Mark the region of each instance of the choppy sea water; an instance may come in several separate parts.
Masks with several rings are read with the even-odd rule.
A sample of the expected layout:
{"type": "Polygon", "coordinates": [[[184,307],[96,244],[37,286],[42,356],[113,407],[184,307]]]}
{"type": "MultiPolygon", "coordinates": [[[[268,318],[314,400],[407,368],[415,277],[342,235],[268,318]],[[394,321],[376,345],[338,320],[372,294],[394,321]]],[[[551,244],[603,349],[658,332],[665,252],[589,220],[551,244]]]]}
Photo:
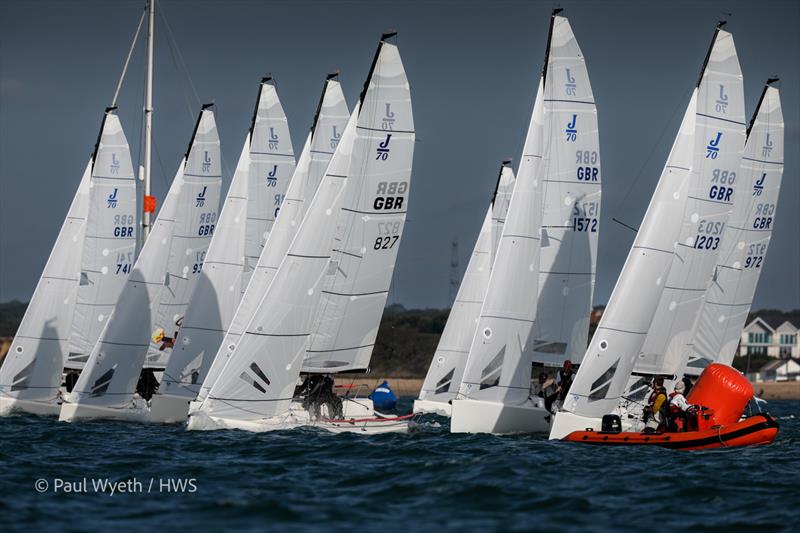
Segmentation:
{"type": "Polygon", "coordinates": [[[446,418],[426,417],[413,433],[370,436],[333,434],[313,428],[255,434],[238,431],[187,432],[180,426],[101,422],[66,424],[26,415],[0,419],[0,530],[63,531],[94,529],[128,531],[218,530],[435,531],[507,530],[598,531],[625,530],[679,531],[796,531],[800,526],[800,401],[774,401],[767,406],[782,428],[775,444],[766,447],[689,452],[631,447],[605,448],[549,441],[539,436],[450,435],[446,418]],[[121,482],[132,492],[111,494],[106,482],[121,482]],[[86,488],[88,493],[66,492],[86,488]]]}

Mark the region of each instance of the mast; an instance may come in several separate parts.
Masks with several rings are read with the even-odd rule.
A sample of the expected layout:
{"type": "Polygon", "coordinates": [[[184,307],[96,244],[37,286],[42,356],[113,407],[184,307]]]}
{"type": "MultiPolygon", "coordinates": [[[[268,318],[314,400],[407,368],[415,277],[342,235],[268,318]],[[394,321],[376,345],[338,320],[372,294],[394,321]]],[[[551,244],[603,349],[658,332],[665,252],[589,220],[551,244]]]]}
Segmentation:
{"type": "MultiPolygon", "coordinates": [[[[152,145],[152,111],[153,52],[154,36],[154,26],[155,0],[147,0],[148,21],[147,44],[147,65],[144,113],[145,122],[144,129],[144,169],[143,176],[145,197],[151,196],[151,167],[152,145]]],[[[142,245],[146,241],[150,228],[150,211],[146,207],[143,212],[142,227],[142,245]]]]}

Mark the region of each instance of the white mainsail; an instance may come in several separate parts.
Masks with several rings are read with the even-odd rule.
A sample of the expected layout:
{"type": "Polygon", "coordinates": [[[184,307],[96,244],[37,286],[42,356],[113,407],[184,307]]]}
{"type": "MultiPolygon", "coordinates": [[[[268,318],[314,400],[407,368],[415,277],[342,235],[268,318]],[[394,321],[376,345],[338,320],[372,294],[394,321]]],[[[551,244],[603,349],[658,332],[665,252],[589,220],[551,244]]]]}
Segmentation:
{"type": "MultiPolygon", "coordinates": [[[[246,243],[257,243],[260,251],[260,240],[272,230],[270,216],[276,215],[295,169],[291,143],[284,147],[281,141],[289,141],[286,119],[275,88],[266,77],[260,84],[254,115],[214,235],[209,246],[201,274],[179,331],[178,340],[169,358],[158,392],[153,399],[151,420],[158,417],[158,405],[166,395],[189,401],[195,398],[205,375],[240,302],[252,269],[245,266],[250,252],[245,253],[246,243]],[[251,144],[251,138],[258,140],[251,144]]],[[[186,406],[184,402],[182,416],[186,416],[186,406]]]]}
{"type": "Polygon", "coordinates": [[[773,229],[783,170],[784,140],[784,125],[778,88],[769,85],[775,80],[768,80],[751,122],[741,166],[736,178],[738,185],[733,209],[722,239],[719,261],[714,275],[709,285],[695,326],[692,349],[685,370],[687,374],[698,375],[711,361],[730,365],[733,361],[741,332],[745,324],[766,256],[773,229]]]}
{"type": "Polygon", "coordinates": [[[545,169],[542,182],[542,212],[537,309],[533,333],[533,361],[559,367],[565,360],[580,362],[587,345],[590,315],[594,291],[601,204],[601,168],[597,111],[584,56],[571,31],[554,32],[544,92],[544,102],[550,130],[544,133],[546,159],[542,163],[545,169]],[[562,142],[561,135],[568,141],[562,142]]]}
{"type": "Polygon", "coordinates": [[[371,79],[373,90],[366,91],[361,100],[361,115],[357,129],[358,138],[381,143],[376,155],[355,151],[351,165],[351,176],[361,179],[349,182],[343,207],[338,219],[331,252],[331,262],[323,282],[320,302],[302,368],[303,372],[326,373],[367,369],[390,286],[406,218],[415,135],[409,86],[399,54],[393,45],[386,45],[371,79]]]}
{"type": "MultiPolygon", "coordinates": [[[[693,93],[674,143],[643,221],[610,299],[562,408],[556,415],[550,437],[561,438],[573,430],[599,426],[601,417],[615,409],[627,385],[664,291],[676,251],[686,252],[678,241],[683,228],[696,230],[700,219],[693,220],[695,211],[687,211],[689,191],[695,198],[691,204],[699,209],[707,202],[718,221],[727,215],[719,214],[728,208],[724,200],[705,200],[712,184],[713,175],[705,160],[737,158],[741,152],[741,139],[735,130],[719,138],[710,131],[718,126],[728,132],[731,125],[738,129],[738,124],[726,122],[729,118],[716,111],[714,92],[719,96],[720,84],[731,84],[729,94],[740,102],[732,103],[731,114],[742,113],[741,79],[731,35],[717,28],[700,79],[693,93]],[[689,221],[684,224],[684,213],[689,221]]],[[[710,266],[705,279],[710,276],[710,266]]]]}
{"type": "MultiPolygon", "coordinates": [[[[118,117],[108,109],[104,117],[95,151],[86,168],[36,288],[0,371],[0,412],[16,408],[40,414],[57,414],[62,374],[68,351],[81,275],[88,219],[92,219],[93,238],[109,236],[121,243],[127,243],[128,224],[123,235],[120,224],[114,225],[113,216],[101,225],[105,217],[95,211],[111,210],[127,221],[128,213],[135,212],[136,199],[135,185],[129,151],[118,117]],[[108,183],[116,184],[109,191],[108,183]]],[[[116,275],[113,268],[107,275],[116,275]]]]}
{"type": "Polygon", "coordinates": [[[441,414],[449,415],[450,411],[449,401],[455,398],[462,379],[468,353],[473,338],[488,285],[493,256],[500,240],[514,186],[513,170],[504,164],[501,168],[494,198],[488,208],[464,275],[419,395],[419,404],[415,403],[415,410],[425,411],[434,410],[441,414]]]}
{"type": "Polygon", "coordinates": [[[69,343],[69,350],[64,367],[71,369],[82,368],[108,319],[132,270],[136,255],[138,218],[137,214],[136,187],[128,143],[117,116],[109,112],[106,116],[102,134],[94,158],[89,196],[89,206],[82,252],[79,287],[77,293],[69,343]]]}
{"type": "Polygon", "coordinates": [[[741,181],[737,179],[745,138],[745,123],[743,81],[732,35],[719,30],[709,57],[707,66],[697,93],[696,133],[694,143],[693,179],[690,183],[678,241],[663,291],[640,354],[634,366],[634,373],[676,375],[683,362],[688,358],[694,324],[719,255],[722,238],[735,198],[735,192],[741,181]]]}
{"type": "Polygon", "coordinates": [[[197,398],[203,400],[219,376],[261,301],[299,228],[310,203],[316,192],[340,140],[348,120],[349,114],[341,85],[336,79],[337,74],[329,74],[326,80],[311,128],[281,208],[281,216],[276,220],[246,291],[222,340],[215,349],[211,348],[213,358],[207,372],[201,366],[200,375],[201,388],[197,398]]]}
{"type": "Polygon", "coordinates": [[[213,114],[205,105],[197,123],[185,160],[180,166],[151,233],[136,262],[114,310],[61,413],[62,421],[82,417],[81,407],[87,416],[101,416],[117,411],[122,417],[125,409],[131,405],[139,376],[144,364],[153,331],[160,327],[168,336],[173,334],[164,327],[174,327],[174,323],[184,312],[184,304],[199,274],[201,262],[216,224],[221,181],[219,140],[213,114]]]}
{"type": "Polygon", "coordinates": [[[295,158],[286,116],[278,97],[276,87],[269,82],[272,78],[264,78],[262,82],[250,134],[248,183],[247,196],[247,230],[245,234],[245,265],[240,292],[244,292],[280,209],[295,169],[295,158]]]}
{"type": "Polygon", "coordinates": [[[318,309],[326,271],[337,266],[330,257],[334,235],[347,235],[352,218],[346,214],[355,211],[367,218],[381,212],[405,211],[414,138],[410,113],[409,89],[397,47],[386,42],[383,36],[359,103],[352,115],[336,151],[290,247],[250,323],[199,410],[208,416],[237,420],[259,420],[286,412],[290,405],[315,316],[318,309]],[[397,128],[390,133],[382,125],[386,109],[394,109],[397,128]]]}
{"type": "MultiPolygon", "coordinates": [[[[522,405],[530,395],[531,344],[538,307],[534,295],[539,294],[541,246],[565,246],[565,254],[576,248],[579,240],[566,234],[573,231],[569,218],[582,202],[598,202],[599,165],[596,109],[580,49],[567,19],[556,12],[552,18],[544,69],[518,177],[490,280],[479,323],[470,351],[460,392],[465,398],[507,405],[522,405]],[[552,205],[554,212],[549,219],[554,227],[542,227],[542,194],[546,179],[555,201],[569,206],[562,214],[560,206],[552,205]],[[588,172],[590,180],[584,180],[583,153],[594,154],[595,169],[588,172]],[[581,155],[581,161],[576,160],[576,152],[581,155]],[[584,196],[585,187],[590,193],[584,196]]],[[[574,230],[588,240],[588,231],[574,230]]],[[[586,299],[585,315],[588,311],[590,299],[586,299]]],[[[575,285],[567,274],[566,282],[575,285]]],[[[583,255],[589,263],[589,253],[583,255]]]]}

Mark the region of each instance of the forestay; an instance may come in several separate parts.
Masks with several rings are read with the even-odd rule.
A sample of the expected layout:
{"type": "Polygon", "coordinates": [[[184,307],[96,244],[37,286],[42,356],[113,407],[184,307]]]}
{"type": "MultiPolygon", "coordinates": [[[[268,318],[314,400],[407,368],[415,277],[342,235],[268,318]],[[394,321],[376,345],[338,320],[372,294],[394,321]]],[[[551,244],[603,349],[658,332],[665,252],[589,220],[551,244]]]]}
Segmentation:
{"type": "MultiPolygon", "coordinates": [[[[694,90],[668,158],[633,244],[597,329],[590,343],[562,409],[586,417],[598,418],[614,410],[627,385],[634,364],[641,350],[667,280],[681,230],[690,182],[698,182],[702,175],[691,170],[708,152],[695,153],[699,146],[710,139],[703,139],[706,130],[706,117],[699,117],[698,113],[708,114],[709,79],[704,68],[698,87],[694,90]],[[698,93],[706,96],[698,108],[698,93]]],[[[725,150],[733,150],[726,137],[725,150]]]]}
{"type": "Polygon", "coordinates": [[[251,252],[245,253],[247,242],[261,250],[260,240],[272,230],[270,217],[276,215],[289,181],[294,172],[294,162],[291,144],[284,146],[289,138],[285,115],[282,109],[274,86],[265,79],[260,84],[254,115],[216,228],[203,263],[202,270],[178,334],[178,340],[170,355],[158,393],[194,398],[239,304],[250,272],[245,266],[251,252]],[[251,144],[251,137],[257,140],[251,144]]]}
{"type": "Polygon", "coordinates": [[[89,194],[89,206],[82,251],[79,282],[69,343],[69,351],[64,366],[71,369],[82,368],[108,319],[131,272],[135,261],[138,224],[136,186],[128,144],[117,115],[107,112],[102,133],[93,159],[92,178],[89,194]]]}
{"type": "Polygon", "coordinates": [[[304,372],[330,373],[367,369],[390,286],[406,218],[415,135],[409,86],[399,53],[394,45],[385,44],[375,65],[367,92],[363,96],[357,132],[358,142],[379,146],[375,153],[363,150],[355,150],[351,164],[351,181],[347,188],[347,198],[338,219],[331,252],[331,262],[323,282],[321,298],[302,368],[304,372]]]}
{"type": "Polygon", "coordinates": [[[695,327],[692,349],[685,372],[697,376],[711,361],[731,365],[748,315],[765,259],[773,229],[783,170],[784,138],[784,125],[778,88],[766,85],[752,120],[741,165],[736,180],[738,184],[733,208],[720,245],[720,259],[706,293],[695,327]]]}
{"type": "Polygon", "coordinates": [[[119,301],[92,352],[69,400],[74,403],[124,408],[131,400],[151,342],[151,334],[155,328],[165,328],[157,320],[165,320],[170,328],[183,312],[183,306],[195,280],[199,277],[200,263],[216,224],[220,185],[220,159],[219,140],[212,110],[204,109],[201,113],[184,163],[180,165],[152,231],[121,294],[119,301]]]}
{"type": "MultiPolygon", "coordinates": [[[[291,401],[319,301],[326,271],[334,265],[330,256],[334,235],[348,235],[348,229],[340,226],[353,220],[348,216],[340,216],[340,210],[365,211],[360,216],[367,217],[379,211],[405,209],[408,197],[396,187],[391,207],[386,208],[388,195],[376,193],[374,176],[385,175],[384,167],[390,160],[393,169],[409,169],[413,146],[413,133],[387,133],[381,126],[384,109],[400,109],[408,99],[407,91],[396,91],[393,81],[404,75],[397,47],[382,41],[360,101],[364,111],[355,110],[308,211],[288,251],[246,331],[200,409],[211,416],[249,420],[269,417],[285,412],[291,401]],[[382,206],[378,207],[377,197],[384,197],[382,206]]],[[[391,176],[408,187],[408,177],[399,170],[391,176]]]]}
{"type": "Polygon", "coordinates": [[[64,360],[67,349],[79,279],[82,244],[89,207],[89,193],[93,163],[90,159],[38,283],[0,370],[0,396],[4,399],[17,399],[38,401],[55,404],[58,398],[64,360]]]}
{"type": "Polygon", "coordinates": [[[213,358],[205,358],[198,372],[202,387],[198,395],[199,400],[205,398],[212,385],[217,379],[264,295],[300,226],[309,205],[316,192],[333,154],[339,143],[349,115],[340,83],[330,74],[325,83],[313,123],[281,208],[281,215],[276,221],[243,297],[221,341],[207,348],[213,358]]]}
{"type": "Polygon", "coordinates": [[[500,240],[514,186],[514,177],[512,169],[504,164],[499,174],[496,192],[486,214],[457,294],[421,389],[419,399],[428,401],[446,403],[455,398],[462,380],[468,353],[476,328],[489,280],[493,255],[500,240]]]}
{"type": "Polygon", "coordinates": [[[567,359],[577,362],[581,360],[587,344],[590,312],[592,307],[600,216],[601,190],[601,173],[597,111],[584,57],[566,19],[557,18],[550,47],[548,71],[544,87],[544,104],[548,127],[544,135],[546,145],[542,189],[542,218],[537,309],[532,349],[534,361],[559,366],[567,359]]]}
{"type": "Polygon", "coordinates": [[[721,241],[735,197],[735,191],[740,182],[736,177],[740,165],[745,136],[744,98],[742,76],[732,34],[718,30],[698,90],[692,174],[682,221],[682,225],[665,286],[634,369],[637,373],[675,375],[688,357],[694,324],[719,255],[721,241]]]}

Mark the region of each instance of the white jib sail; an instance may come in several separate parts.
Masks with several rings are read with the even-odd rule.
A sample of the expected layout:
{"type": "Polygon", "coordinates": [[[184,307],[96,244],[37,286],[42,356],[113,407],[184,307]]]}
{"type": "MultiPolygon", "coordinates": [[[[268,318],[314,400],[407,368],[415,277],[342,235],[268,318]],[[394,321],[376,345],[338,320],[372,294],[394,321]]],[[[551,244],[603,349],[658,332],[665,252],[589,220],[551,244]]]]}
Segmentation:
{"type": "Polygon", "coordinates": [[[711,362],[732,364],[764,263],[773,229],[783,170],[784,138],[784,125],[778,88],[767,85],[754,114],[737,178],[738,184],[733,209],[723,236],[718,266],[707,290],[695,327],[693,347],[686,368],[686,373],[697,375],[711,362]]]}
{"type": "Polygon", "coordinates": [[[27,400],[45,402],[55,405],[58,398],[64,360],[67,349],[80,274],[81,251],[88,211],[92,164],[90,159],[38,283],[0,370],[0,400],[27,400]]]}
{"type": "Polygon", "coordinates": [[[321,298],[302,368],[304,372],[328,373],[367,369],[390,286],[407,213],[415,134],[409,86],[399,53],[393,45],[385,44],[372,76],[371,85],[362,102],[357,133],[359,141],[366,139],[367,144],[377,143],[381,147],[376,154],[363,151],[354,151],[346,200],[338,219],[331,254],[332,259],[323,283],[321,298]]]}
{"type": "Polygon", "coordinates": [[[116,306],[90,356],[69,400],[74,403],[108,407],[123,407],[130,404],[151,343],[153,330],[161,327],[168,338],[174,333],[174,322],[183,314],[188,296],[199,274],[207,246],[216,225],[221,181],[219,140],[212,110],[204,109],[200,115],[185,163],[180,165],[152,231],[137,260],[116,306]]]}
{"type": "Polygon", "coordinates": [[[98,147],[94,159],[89,197],[89,206],[82,252],[79,284],[72,323],[68,354],[64,367],[72,369],[82,368],[108,319],[132,270],[136,255],[138,217],[136,184],[128,144],[118,117],[112,113],[107,113],[98,147]]]}
{"type": "Polygon", "coordinates": [[[735,178],[740,166],[745,137],[745,121],[743,82],[732,34],[721,30],[717,34],[698,91],[694,153],[691,179],[679,237],[666,283],[643,346],[634,368],[636,373],[675,375],[686,359],[691,347],[693,327],[719,255],[722,238],[740,181],[735,178]]]}
{"type": "MultiPolygon", "coordinates": [[[[670,153],[644,218],[597,329],[590,343],[562,409],[584,417],[597,418],[614,410],[627,385],[634,364],[641,350],[664,288],[673,260],[681,230],[690,182],[700,179],[699,174],[693,171],[693,166],[708,153],[704,150],[695,155],[696,148],[710,140],[705,138],[707,119],[697,114],[709,114],[707,98],[709,93],[707,77],[704,73],[700,85],[693,93],[670,153]],[[702,98],[702,107],[698,105],[698,94],[702,91],[706,98],[702,98]]],[[[735,147],[726,145],[726,150],[736,151],[735,147]]]]}
{"type": "Polygon", "coordinates": [[[269,286],[299,227],[337,146],[347,123],[349,114],[340,83],[329,75],[324,87],[313,123],[281,208],[281,214],[276,221],[243,297],[221,341],[207,347],[212,357],[199,369],[199,380],[202,385],[197,398],[203,399],[217,379],[269,286]]]}
{"type": "Polygon", "coordinates": [[[597,111],[584,57],[566,19],[556,18],[544,91],[545,112],[553,117],[547,122],[552,130],[544,133],[545,143],[552,143],[549,149],[545,147],[546,160],[542,163],[546,169],[542,183],[542,218],[536,322],[533,327],[533,361],[559,367],[565,359],[579,363],[587,346],[589,322],[594,290],[601,203],[601,169],[597,111]]]}
{"type": "Polygon", "coordinates": [[[273,228],[268,216],[256,216],[265,209],[276,215],[294,168],[293,153],[289,156],[277,149],[292,150],[291,145],[283,146],[289,140],[285,117],[274,87],[262,80],[251,127],[252,131],[248,133],[216,228],[208,250],[201,274],[182,323],[158,391],[158,395],[167,394],[194,399],[205,375],[239,304],[246,282],[245,264],[249,260],[245,252],[246,242],[257,243],[259,252],[261,248],[259,240],[273,228]],[[251,136],[260,139],[260,144],[251,144],[251,136]]]}
{"type": "Polygon", "coordinates": [[[385,174],[385,167],[397,169],[394,174],[402,182],[404,169],[409,169],[413,147],[413,133],[388,133],[380,127],[387,102],[399,109],[408,100],[407,91],[398,91],[393,81],[405,76],[396,46],[381,41],[361,102],[365,104],[364,111],[355,110],[323,179],[292,244],[246,331],[200,408],[208,415],[225,418],[250,420],[269,417],[286,412],[291,402],[321,294],[322,282],[331,263],[330,256],[334,235],[348,233],[346,228],[338,229],[339,223],[350,221],[350,217],[340,217],[341,207],[370,213],[384,211],[392,197],[391,209],[405,209],[407,197],[398,186],[394,194],[370,190],[365,187],[375,181],[369,176],[385,174]],[[377,197],[384,198],[379,207],[377,197]]]}
{"type": "Polygon", "coordinates": [[[421,400],[446,404],[455,397],[462,379],[467,357],[477,324],[488,285],[494,246],[499,244],[514,185],[513,169],[504,165],[501,169],[495,196],[487,211],[463,278],[460,285],[419,395],[421,400]]]}
{"type": "Polygon", "coordinates": [[[536,308],[534,295],[537,294],[540,210],[541,202],[538,170],[542,156],[542,132],[544,124],[543,83],[540,79],[516,181],[484,298],[466,359],[463,377],[458,389],[460,394],[470,398],[513,403],[526,399],[529,391],[530,371],[522,370],[528,368],[528,361],[523,361],[524,348],[529,338],[536,308]]]}

